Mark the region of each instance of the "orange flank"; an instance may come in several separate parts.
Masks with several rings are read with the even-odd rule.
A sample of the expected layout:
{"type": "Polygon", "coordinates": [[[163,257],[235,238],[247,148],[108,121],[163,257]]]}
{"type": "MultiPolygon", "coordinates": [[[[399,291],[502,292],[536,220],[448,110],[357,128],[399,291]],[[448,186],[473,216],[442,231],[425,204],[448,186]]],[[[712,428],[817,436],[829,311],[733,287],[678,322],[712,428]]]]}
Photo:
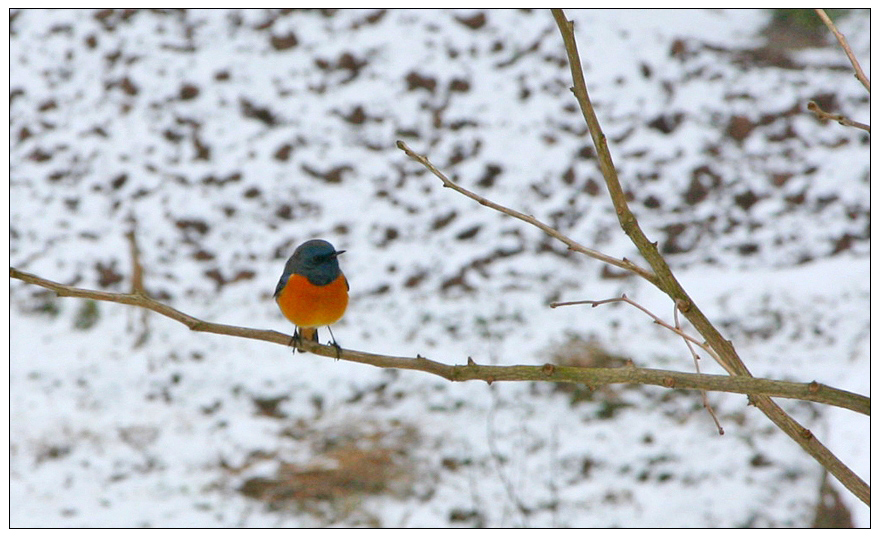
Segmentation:
{"type": "Polygon", "coordinates": [[[348,303],[348,282],[341,272],[335,281],[323,286],[312,285],[305,276],[298,274],[291,275],[288,281],[276,298],[278,305],[287,319],[300,328],[302,338],[308,340],[312,338],[316,328],[333,324],[343,316],[348,303]]]}

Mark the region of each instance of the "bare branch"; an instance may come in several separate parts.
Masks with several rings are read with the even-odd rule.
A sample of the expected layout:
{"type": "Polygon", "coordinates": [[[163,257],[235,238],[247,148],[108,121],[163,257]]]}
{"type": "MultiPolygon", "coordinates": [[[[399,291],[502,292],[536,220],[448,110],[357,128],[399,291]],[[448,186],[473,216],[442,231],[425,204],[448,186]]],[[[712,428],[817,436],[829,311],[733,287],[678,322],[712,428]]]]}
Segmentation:
{"type": "MultiPolygon", "coordinates": [[[[596,149],[600,167],[618,216],[621,227],[634,243],[653,270],[658,282],[657,287],[671,298],[678,308],[715,351],[720,365],[732,375],[752,376],[729,340],[725,339],[691,299],[675,277],[654,243],[645,236],[629,207],[620,184],[607,144],[588,94],[573,29],[573,22],[569,21],[561,9],[553,9],[552,13],[562,36],[568,57],[574,86],[573,91],[582,111],[596,149]]],[[[865,504],[870,505],[870,487],[815,437],[812,433],[787,414],[769,396],[755,395],[749,398],[768,418],[812,456],[865,504]]]]}
{"type": "MultiPolygon", "coordinates": [[[[143,268],[140,258],[140,251],[137,243],[136,234],[137,221],[133,214],[128,218],[132,226],[126,234],[129,245],[132,269],[131,293],[134,295],[147,295],[143,280],[143,268]]],[[[150,333],[149,326],[148,310],[142,310],[141,314],[139,334],[136,339],[134,344],[134,348],[138,348],[147,342],[150,333]]]]}
{"type": "MultiPolygon", "coordinates": [[[[624,302],[637,308],[651,317],[655,323],[666,328],[680,336],[685,342],[694,360],[694,363],[697,374],[700,374],[699,362],[699,357],[693,347],[693,345],[697,345],[708,353],[714,356],[714,350],[704,343],[698,341],[694,338],[683,331],[679,320],[678,311],[678,306],[674,309],[675,319],[675,326],[671,326],[649,310],[638,303],[630,299],[624,294],[619,298],[615,298],[596,301],[589,300],[566,302],[554,302],[550,304],[551,309],[561,306],[588,304],[595,308],[600,305],[618,302],[624,302]]],[[[713,419],[720,435],[724,435],[724,431],[714,411],[710,405],[705,390],[701,390],[703,404],[713,419]]]]}
{"type": "Polygon", "coordinates": [[[480,204],[528,223],[540,229],[550,236],[566,244],[570,250],[576,251],[614,266],[633,272],[654,283],[655,278],[651,272],[638,266],[626,259],[618,259],[586,247],[569,238],[550,226],[538,220],[534,217],[496,203],[469,190],[453,182],[443,173],[432,164],[426,156],[417,153],[410,149],[404,141],[397,141],[397,147],[403,151],[408,156],[421,164],[442,181],[444,187],[450,188],[476,201],[480,204]]]}
{"type": "Polygon", "coordinates": [[[839,43],[844,50],[854,69],[856,77],[870,94],[870,83],[848,43],[845,37],[837,28],[833,22],[823,9],[814,9],[819,17],[836,37],[839,43]]]}
{"type": "MultiPolygon", "coordinates": [[[[700,389],[745,394],[764,394],[769,396],[798,399],[832,405],[870,415],[870,398],[813,382],[806,384],[766,379],[697,374],[633,367],[611,368],[585,368],[548,364],[533,366],[514,365],[510,366],[479,365],[469,358],[466,365],[449,365],[419,356],[414,358],[380,355],[344,349],[338,355],[335,347],[302,340],[297,349],[329,358],[371,365],[376,367],[415,370],[433,374],[451,381],[481,380],[488,383],[504,381],[542,381],[584,384],[593,387],[615,384],[641,384],[680,389],[700,389]]],[[[289,346],[291,339],[290,335],[271,330],[262,330],[203,321],[144,295],[106,292],[79,288],[58,283],[10,267],[10,277],[52,290],[60,296],[82,298],[119,303],[148,309],[179,322],[196,331],[251,339],[289,346]]]]}
{"type": "Polygon", "coordinates": [[[565,302],[555,302],[548,304],[552,308],[563,306],[588,304],[594,307],[606,304],[618,302],[623,302],[635,307],[653,319],[654,323],[659,325],[675,333],[689,342],[698,346],[714,357],[716,352],[704,342],[699,341],[693,337],[682,331],[679,327],[670,325],[649,310],[638,303],[630,299],[624,294],[622,296],[598,301],[588,300],[565,302]]]}
{"type": "MultiPolygon", "coordinates": [[[[724,430],[718,418],[710,404],[705,390],[701,390],[701,396],[704,406],[712,418],[720,435],[724,435],[724,430]]],[[[699,365],[699,361],[700,359],[688,337],[681,336],[683,339],[694,360],[694,364],[697,374],[701,373],[699,365]]],[[[679,333],[683,334],[683,330],[681,326],[679,315],[679,310],[680,304],[676,304],[672,311],[674,311],[675,327],[679,333]]]]}
{"type": "Polygon", "coordinates": [[[821,120],[830,120],[835,121],[842,125],[858,128],[866,131],[870,133],[870,126],[859,122],[853,121],[841,114],[831,114],[821,109],[818,104],[813,101],[808,101],[807,109],[811,111],[821,120]]]}
{"type": "Polygon", "coordinates": [[[131,223],[131,228],[126,234],[126,238],[129,243],[130,254],[132,266],[132,280],[131,282],[132,294],[146,294],[143,281],[143,268],[140,259],[140,252],[136,238],[136,230],[137,222],[133,215],[129,219],[131,223]]]}

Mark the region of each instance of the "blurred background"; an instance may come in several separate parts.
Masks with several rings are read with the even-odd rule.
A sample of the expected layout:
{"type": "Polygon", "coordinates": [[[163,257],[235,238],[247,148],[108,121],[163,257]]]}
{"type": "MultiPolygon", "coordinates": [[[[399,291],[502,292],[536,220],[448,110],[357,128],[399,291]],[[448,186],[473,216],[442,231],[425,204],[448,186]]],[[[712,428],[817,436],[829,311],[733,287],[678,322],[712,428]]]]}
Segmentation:
{"type": "MultiPolygon", "coordinates": [[[[13,10],[10,14],[10,265],[58,282],[114,292],[130,291],[132,264],[126,233],[136,234],[149,294],[201,320],[292,332],[271,297],[285,260],[303,240],[322,237],[347,252],[340,261],[352,288],[349,310],[333,331],[344,348],[402,356],[422,355],[445,363],[622,365],[694,371],[685,344],[630,307],[547,307],[551,300],[606,299],[625,293],[672,323],[672,303],[644,282],[572,252],[539,231],[451,192],[394,146],[401,139],[470,190],[551,224],[583,245],[644,264],[618,226],[577,104],[559,31],[547,10],[13,10]]],[[[164,526],[745,527],[868,526],[868,510],[740,395],[708,394],[727,434],[719,436],[697,393],[640,386],[586,387],[531,383],[464,383],[299,354],[266,343],[195,333],[168,319],[117,304],[68,299],[13,279],[10,284],[10,526],[164,526]]],[[[732,10],[566,11],[574,21],[586,81],[633,211],[697,303],[733,343],[755,376],[825,384],[869,395],[870,136],[861,130],[816,120],[806,103],[869,123],[869,98],[840,47],[812,11],[732,10]]],[[[779,401],[864,479],[869,477],[869,417],[813,404],[779,401]]],[[[864,68],[870,69],[870,13],[866,10],[831,10],[864,68]]],[[[703,372],[722,373],[705,358],[703,372]]]]}

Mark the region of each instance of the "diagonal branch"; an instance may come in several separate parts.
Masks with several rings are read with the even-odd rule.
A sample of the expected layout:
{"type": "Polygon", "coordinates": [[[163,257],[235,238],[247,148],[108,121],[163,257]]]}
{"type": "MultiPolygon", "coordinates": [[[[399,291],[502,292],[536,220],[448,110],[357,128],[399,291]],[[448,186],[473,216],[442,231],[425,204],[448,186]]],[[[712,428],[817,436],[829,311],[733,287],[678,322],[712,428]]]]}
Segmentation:
{"type": "MultiPolygon", "coordinates": [[[[717,353],[720,365],[732,375],[752,376],[730,341],[725,339],[691,299],[677,280],[654,243],[645,236],[629,207],[620,184],[607,144],[588,94],[573,29],[573,22],[567,20],[562,10],[553,8],[552,13],[562,36],[569,61],[574,86],[572,90],[580,106],[596,148],[600,167],[622,227],[652,268],[657,279],[656,286],[670,297],[682,313],[717,353]]],[[[864,503],[870,505],[870,487],[842,462],[809,431],[786,413],[769,396],[755,395],[749,398],[764,414],[839,480],[864,503]]]]}
{"type": "Polygon", "coordinates": [[[420,163],[442,181],[444,187],[450,188],[474,200],[483,205],[528,223],[540,229],[550,236],[566,244],[570,250],[582,253],[595,259],[626,270],[631,271],[656,284],[654,275],[649,271],[638,266],[626,258],[618,259],[582,245],[532,216],[498,204],[467,189],[453,182],[441,171],[434,166],[426,156],[417,153],[410,149],[405,142],[398,140],[396,144],[407,156],[420,163]]]}
{"type": "MultiPolygon", "coordinates": [[[[748,393],[751,403],[759,408],[781,429],[792,438],[834,475],[864,503],[869,504],[870,498],[870,487],[861,479],[818,440],[811,432],[785,413],[769,396],[778,397],[778,395],[756,392],[748,393]]],[[[712,356],[732,375],[730,379],[744,379],[753,378],[735,352],[731,343],[723,338],[717,330],[688,299],[676,299],[676,305],[706,339],[712,356]],[[715,334],[714,343],[709,341],[707,332],[715,334]],[[725,359],[721,358],[723,352],[725,359]]],[[[537,226],[541,223],[532,217],[492,202],[467,190],[451,181],[431,164],[427,158],[414,152],[404,143],[398,141],[398,147],[405,151],[408,156],[421,163],[441,179],[445,185],[484,205],[537,226]]],[[[661,284],[664,280],[673,282],[680,290],[680,296],[687,296],[666,266],[666,272],[658,274],[656,279],[645,277],[659,288],[669,293],[661,284]]],[[[575,242],[553,229],[551,236],[561,236],[564,243],[569,244],[575,242]]],[[[488,381],[513,379],[493,377],[481,379],[488,381]]],[[[656,250],[656,246],[645,238],[644,241],[656,250]]],[[[651,274],[646,271],[633,271],[639,274],[651,274]]],[[[589,381],[575,381],[590,385],[589,381]]],[[[577,248],[571,248],[576,251],[582,251],[577,248]]]]}
{"type": "Polygon", "coordinates": [[[870,82],[864,73],[856,57],[843,34],[839,31],[833,22],[823,9],[814,9],[819,17],[829,29],[833,33],[849,59],[855,71],[855,75],[870,94],[870,82]]]}

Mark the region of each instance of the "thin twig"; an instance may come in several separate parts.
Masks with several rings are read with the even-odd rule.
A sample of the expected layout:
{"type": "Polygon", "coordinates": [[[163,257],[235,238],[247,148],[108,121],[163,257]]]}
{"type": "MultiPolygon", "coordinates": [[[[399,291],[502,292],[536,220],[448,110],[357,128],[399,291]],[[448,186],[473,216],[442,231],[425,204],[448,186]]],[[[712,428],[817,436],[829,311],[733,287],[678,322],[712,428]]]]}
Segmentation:
{"type": "MultiPolygon", "coordinates": [[[[718,418],[708,400],[707,392],[704,390],[700,390],[703,405],[712,418],[717,428],[719,435],[724,435],[724,430],[718,418]]],[[[687,337],[682,337],[693,358],[696,372],[697,374],[701,374],[699,363],[700,358],[687,337]]],[[[673,309],[675,322],[675,327],[681,334],[683,331],[679,316],[679,306],[677,303],[673,309]]]]}
{"type": "Polygon", "coordinates": [[[129,243],[130,255],[132,267],[132,271],[131,284],[132,294],[146,294],[143,281],[143,267],[140,260],[140,251],[137,243],[136,234],[137,221],[133,215],[129,219],[132,227],[125,234],[129,243]]]}
{"type": "MultiPolygon", "coordinates": [[[[655,323],[679,335],[685,342],[694,359],[694,362],[697,374],[701,374],[698,361],[699,357],[693,347],[693,345],[697,345],[708,353],[714,356],[714,350],[704,343],[698,341],[691,336],[685,333],[681,327],[678,315],[678,307],[675,308],[675,326],[671,326],[649,310],[638,303],[630,299],[624,294],[621,297],[601,300],[588,300],[564,302],[554,302],[549,304],[551,308],[563,306],[588,304],[594,307],[601,305],[618,302],[624,302],[633,306],[640,310],[652,318],[655,323]]],[[[705,390],[701,390],[703,404],[714,421],[720,435],[724,435],[724,431],[714,411],[710,405],[705,390]]]]}
{"type": "Polygon", "coordinates": [[[494,417],[499,407],[499,401],[497,395],[493,391],[493,404],[487,415],[486,432],[486,436],[490,454],[495,466],[496,471],[509,500],[515,507],[521,518],[523,528],[528,526],[528,515],[532,510],[524,504],[517,493],[517,489],[512,482],[508,474],[503,467],[504,458],[497,446],[496,441],[497,436],[495,432],[494,421],[494,417]]]}
{"type": "MultiPolygon", "coordinates": [[[[697,340],[683,331],[679,319],[677,306],[675,309],[675,326],[671,326],[649,310],[623,294],[618,298],[613,298],[601,300],[589,300],[565,302],[554,302],[549,304],[551,308],[563,306],[588,304],[594,307],[601,305],[618,302],[623,302],[635,307],[651,317],[655,323],[679,335],[685,342],[694,359],[695,367],[697,374],[701,374],[698,361],[699,357],[693,347],[693,345],[697,345],[708,353],[714,356],[715,352],[712,348],[704,343],[697,340]]],[[[702,395],[703,404],[713,419],[720,435],[724,435],[724,431],[714,411],[710,405],[705,390],[700,390],[702,395]]]]}
{"type": "MultiPolygon", "coordinates": [[[[129,246],[132,270],[131,285],[131,293],[135,295],[148,295],[144,286],[143,273],[143,266],[140,259],[140,251],[137,242],[136,235],[137,221],[133,214],[128,218],[132,226],[126,234],[129,246]]],[[[149,319],[147,310],[141,310],[141,314],[139,335],[135,338],[134,348],[138,348],[147,342],[150,333],[149,324],[149,319]]]]}
{"type": "Polygon", "coordinates": [[[856,57],[843,34],[839,31],[833,22],[823,9],[814,9],[819,17],[836,37],[839,43],[844,50],[852,65],[855,71],[855,77],[859,80],[870,94],[870,82],[864,73],[856,57]]]}
{"type": "Polygon", "coordinates": [[[421,164],[442,181],[444,187],[450,188],[474,200],[483,205],[528,223],[540,229],[550,236],[566,244],[570,250],[576,251],[609,264],[635,273],[652,282],[655,280],[654,275],[649,271],[636,265],[626,258],[618,259],[582,245],[564,235],[554,228],[538,220],[534,217],[496,203],[465,188],[452,181],[442,172],[433,165],[426,156],[418,153],[409,148],[405,142],[397,141],[396,145],[409,157],[421,164]]]}
{"type": "Polygon", "coordinates": [[[821,120],[828,120],[835,121],[842,125],[858,128],[866,131],[870,133],[870,126],[850,119],[841,114],[835,114],[829,113],[821,109],[818,104],[813,101],[808,101],[807,109],[811,111],[821,120]]]}
{"type": "Polygon", "coordinates": [[[622,294],[621,297],[612,298],[601,300],[587,300],[564,302],[553,302],[548,305],[552,308],[574,305],[590,305],[593,307],[611,303],[622,302],[626,303],[638,309],[653,319],[654,323],[659,325],[675,333],[686,340],[698,346],[711,355],[715,356],[715,351],[704,342],[699,341],[676,327],[668,324],[659,317],[646,308],[626,296],[626,294],[622,294]]]}

